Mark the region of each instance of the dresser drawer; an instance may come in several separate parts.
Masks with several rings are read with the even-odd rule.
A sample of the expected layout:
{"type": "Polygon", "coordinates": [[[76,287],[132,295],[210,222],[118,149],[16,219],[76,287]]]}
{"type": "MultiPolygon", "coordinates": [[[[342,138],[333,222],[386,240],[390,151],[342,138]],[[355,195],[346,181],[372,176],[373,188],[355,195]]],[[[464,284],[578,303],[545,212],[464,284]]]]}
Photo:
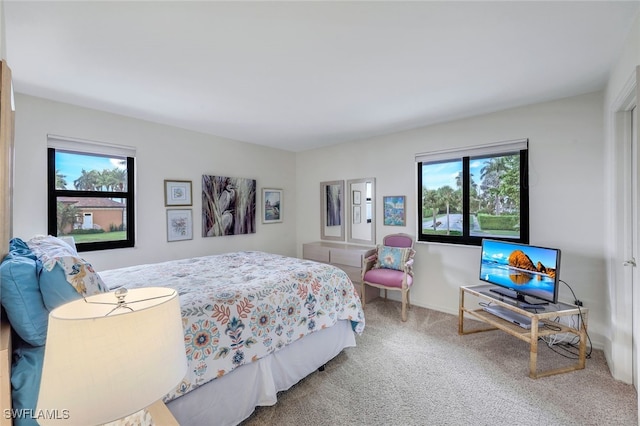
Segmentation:
{"type": "Polygon", "coordinates": [[[349,266],[360,268],[362,267],[362,253],[358,251],[353,251],[337,249],[331,249],[330,254],[330,262],[334,264],[344,265],[349,266]]]}
{"type": "Polygon", "coordinates": [[[319,245],[309,244],[303,244],[303,258],[320,262],[327,263],[330,261],[330,252],[328,247],[324,247],[319,245]]]}
{"type": "Polygon", "coordinates": [[[361,269],[358,267],[354,267],[346,266],[338,264],[332,264],[337,267],[338,267],[344,271],[348,276],[354,285],[358,283],[358,286],[361,281],[361,269]]]}

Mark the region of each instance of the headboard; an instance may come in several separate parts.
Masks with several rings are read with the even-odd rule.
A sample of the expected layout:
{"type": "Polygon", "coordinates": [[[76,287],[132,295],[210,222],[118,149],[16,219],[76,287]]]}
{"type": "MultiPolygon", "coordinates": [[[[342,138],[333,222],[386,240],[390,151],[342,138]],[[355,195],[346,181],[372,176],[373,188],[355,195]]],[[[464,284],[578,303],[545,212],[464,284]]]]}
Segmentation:
{"type": "MultiPolygon", "coordinates": [[[[12,235],[12,228],[13,158],[14,121],[14,114],[12,104],[12,94],[11,71],[7,65],[6,61],[0,61],[0,68],[0,260],[4,259],[9,247],[9,241],[12,235]]],[[[11,417],[4,414],[11,409],[11,389],[10,380],[11,356],[11,331],[10,326],[4,315],[0,315],[0,426],[12,425],[11,417]]]]}

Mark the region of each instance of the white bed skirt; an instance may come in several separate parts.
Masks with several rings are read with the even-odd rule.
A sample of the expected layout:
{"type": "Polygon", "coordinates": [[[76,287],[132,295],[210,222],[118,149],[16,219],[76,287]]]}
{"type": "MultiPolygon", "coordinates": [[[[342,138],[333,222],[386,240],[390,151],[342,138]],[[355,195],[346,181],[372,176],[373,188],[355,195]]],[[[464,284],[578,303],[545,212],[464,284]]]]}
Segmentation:
{"type": "Polygon", "coordinates": [[[274,405],[277,401],[277,392],[286,390],[339,354],[344,348],[356,346],[355,336],[352,330],[350,321],[342,320],[332,327],[315,332],[293,343],[285,348],[257,361],[242,366],[230,373],[214,380],[189,393],[166,404],[181,426],[217,425],[236,425],[251,415],[257,406],[274,405]]]}

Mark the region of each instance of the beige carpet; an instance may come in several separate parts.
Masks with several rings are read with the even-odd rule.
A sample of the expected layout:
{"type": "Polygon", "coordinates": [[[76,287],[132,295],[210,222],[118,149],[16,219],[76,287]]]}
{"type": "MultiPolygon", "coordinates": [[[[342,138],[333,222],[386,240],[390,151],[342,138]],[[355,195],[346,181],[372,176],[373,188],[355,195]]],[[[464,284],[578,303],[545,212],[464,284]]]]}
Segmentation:
{"type": "MultiPolygon", "coordinates": [[[[423,308],[412,307],[407,323],[400,322],[400,303],[377,299],[365,308],[366,327],[355,348],[348,348],[327,364],[325,371],[315,372],[288,390],[279,394],[277,405],[259,408],[242,425],[543,425],[638,425],[637,396],[633,386],[616,381],[611,377],[602,352],[594,350],[584,370],[537,379],[528,378],[529,349],[527,344],[500,331],[494,331],[462,336],[457,335],[457,317],[423,308]]],[[[538,358],[540,370],[576,362],[555,353],[541,343],[538,358]]]]}

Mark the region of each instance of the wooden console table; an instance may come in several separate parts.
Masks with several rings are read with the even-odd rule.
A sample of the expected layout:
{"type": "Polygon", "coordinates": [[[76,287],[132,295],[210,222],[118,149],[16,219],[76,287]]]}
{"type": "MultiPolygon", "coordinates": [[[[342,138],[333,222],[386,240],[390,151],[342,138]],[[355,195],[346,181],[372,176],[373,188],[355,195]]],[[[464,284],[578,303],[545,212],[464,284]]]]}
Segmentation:
{"type": "Polygon", "coordinates": [[[495,287],[490,285],[477,285],[460,287],[459,315],[458,324],[458,334],[462,335],[498,329],[528,343],[530,347],[529,377],[536,378],[573,371],[585,368],[586,360],[587,309],[564,303],[545,305],[545,312],[535,313],[520,308],[514,305],[500,300],[488,294],[490,288],[495,287]],[[537,372],[538,339],[542,337],[561,333],[568,333],[576,335],[579,339],[579,349],[578,360],[576,364],[566,367],[549,370],[542,372],[537,372]],[[531,318],[532,324],[531,329],[526,329],[498,317],[481,309],[473,309],[465,306],[465,295],[472,295],[481,301],[503,306],[515,312],[531,318]],[[492,326],[488,328],[476,329],[469,331],[464,331],[464,318],[465,314],[492,326]],[[579,329],[551,320],[561,317],[568,317],[575,315],[581,315],[579,329]],[[547,324],[553,328],[537,327],[540,323],[547,324]]]}
{"type": "MultiPolygon", "coordinates": [[[[303,258],[333,265],[345,271],[353,283],[358,295],[362,298],[361,291],[362,271],[365,253],[376,248],[351,244],[319,241],[317,242],[307,243],[303,244],[303,258]]],[[[369,287],[366,292],[366,303],[378,297],[380,293],[379,289],[373,287],[369,287]]]]}

